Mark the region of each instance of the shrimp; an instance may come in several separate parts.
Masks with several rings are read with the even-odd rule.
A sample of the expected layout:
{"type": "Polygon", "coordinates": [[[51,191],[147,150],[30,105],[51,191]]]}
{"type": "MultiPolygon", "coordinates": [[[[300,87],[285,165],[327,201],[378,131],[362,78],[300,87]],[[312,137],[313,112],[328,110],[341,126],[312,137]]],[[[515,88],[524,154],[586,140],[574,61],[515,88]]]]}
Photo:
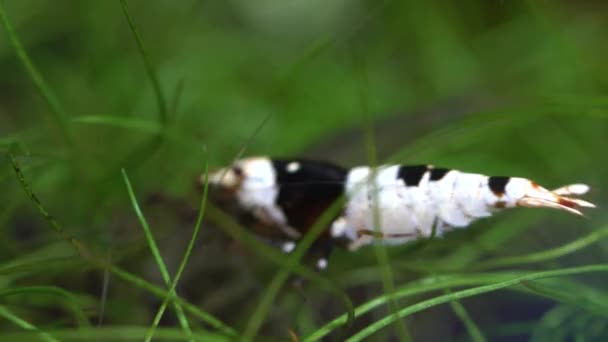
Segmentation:
{"type": "Polygon", "coordinates": [[[267,236],[284,239],[283,251],[290,252],[296,243],[331,205],[344,197],[343,209],[336,213],[317,242],[325,251],[317,263],[317,268],[325,268],[331,245],[338,243],[353,251],[371,243],[399,244],[433,236],[441,236],[454,229],[468,227],[473,221],[491,216],[496,212],[508,208],[521,207],[557,209],[582,216],[581,208],[595,208],[594,204],[578,198],[589,191],[590,187],[584,184],[572,184],[549,190],[526,178],[482,175],[426,165],[385,165],[377,167],[361,166],[347,169],[328,162],[302,159],[274,159],[266,157],[252,157],[236,161],[232,166],[213,172],[209,177],[212,198],[230,204],[248,217],[258,231],[265,230],[267,236]]]}

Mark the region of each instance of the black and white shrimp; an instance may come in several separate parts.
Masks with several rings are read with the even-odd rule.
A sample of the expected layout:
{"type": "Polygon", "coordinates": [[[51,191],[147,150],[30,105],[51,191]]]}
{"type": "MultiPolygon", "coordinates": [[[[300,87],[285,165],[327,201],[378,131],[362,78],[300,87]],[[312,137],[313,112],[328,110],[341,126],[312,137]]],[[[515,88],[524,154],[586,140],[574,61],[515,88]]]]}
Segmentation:
{"type": "Polygon", "coordinates": [[[292,160],[252,157],[236,161],[231,167],[221,169],[208,176],[212,198],[231,205],[263,235],[284,240],[283,250],[290,252],[295,244],[333,203],[344,195],[344,205],[318,240],[317,245],[322,247],[324,254],[317,262],[317,268],[324,269],[327,264],[326,258],[333,244],[339,243],[351,250],[373,243],[399,244],[435,235],[440,236],[453,229],[466,227],[478,219],[490,216],[499,210],[516,207],[553,208],[580,215],[583,207],[594,208],[594,204],[575,197],[588,193],[590,187],[584,184],[570,184],[551,191],[526,178],[482,175],[435,167],[431,165],[386,165],[373,168],[364,166],[347,169],[327,162],[297,159],[292,160]]]}

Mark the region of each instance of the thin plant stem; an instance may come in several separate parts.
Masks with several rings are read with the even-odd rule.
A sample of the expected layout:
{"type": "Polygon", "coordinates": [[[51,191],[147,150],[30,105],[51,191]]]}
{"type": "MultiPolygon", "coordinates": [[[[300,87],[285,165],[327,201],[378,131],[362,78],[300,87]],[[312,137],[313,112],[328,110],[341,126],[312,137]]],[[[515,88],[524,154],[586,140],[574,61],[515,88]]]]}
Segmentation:
{"type": "MultiPolygon", "coordinates": [[[[126,171],[122,168],[122,174],[124,182],[127,188],[127,191],[133,207],[144,231],[148,245],[157,264],[164,282],[165,282],[166,286],[171,287],[171,278],[159,250],[147,221],[140,208],[128,177],[126,171]]],[[[177,303],[173,303],[178,319],[185,333],[192,339],[192,332],[186,317],[181,306],[177,303]]],[[[170,290],[169,295],[172,294],[170,290]]]]}
{"type": "MultiPolygon", "coordinates": [[[[203,219],[205,211],[208,193],[208,165],[206,162],[205,167],[205,177],[204,188],[201,202],[197,219],[194,228],[193,233],[178,269],[169,289],[169,295],[174,294],[175,294],[175,289],[183,272],[196,242],[203,219]]],[[[164,300],[155,317],[153,323],[148,332],[145,340],[150,342],[169,302],[169,296],[167,296],[164,300]]]]}

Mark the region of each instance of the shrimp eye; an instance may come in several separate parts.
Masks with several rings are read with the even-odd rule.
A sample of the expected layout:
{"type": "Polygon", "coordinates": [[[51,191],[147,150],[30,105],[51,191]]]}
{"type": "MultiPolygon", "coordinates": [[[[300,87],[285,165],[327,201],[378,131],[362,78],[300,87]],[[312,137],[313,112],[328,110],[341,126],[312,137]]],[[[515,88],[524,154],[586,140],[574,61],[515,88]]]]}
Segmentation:
{"type": "Polygon", "coordinates": [[[232,168],[232,172],[233,172],[235,176],[240,177],[244,176],[243,175],[243,171],[241,167],[239,166],[233,166],[232,168]]]}

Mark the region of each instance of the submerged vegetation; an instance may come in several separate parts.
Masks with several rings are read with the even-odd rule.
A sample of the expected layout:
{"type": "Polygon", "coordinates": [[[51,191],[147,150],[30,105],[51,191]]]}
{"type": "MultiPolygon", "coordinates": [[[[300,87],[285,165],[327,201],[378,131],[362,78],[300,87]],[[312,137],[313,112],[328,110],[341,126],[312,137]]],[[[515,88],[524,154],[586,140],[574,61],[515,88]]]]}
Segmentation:
{"type": "Polygon", "coordinates": [[[0,0],[0,149],[2,153],[0,208],[0,340],[295,340],[505,340],[600,340],[608,338],[608,216],[604,210],[608,191],[608,155],[604,150],[608,137],[608,46],[603,42],[608,32],[604,2],[466,1],[457,3],[380,1],[221,1],[139,1],[53,2],[0,0]],[[528,177],[548,186],[579,182],[592,185],[590,201],[599,205],[585,219],[547,210],[511,210],[440,238],[389,248],[366,247],[354,253],[336,249],[325,273],[314,272],[304,260],[306,243],[288,258],[206,201],[206,189],[196,188],[194,180],[209,169],[229,163],[240,155],[303,156],[351,165],[390,162],[437,165],[486,174],[528,177]]]}

